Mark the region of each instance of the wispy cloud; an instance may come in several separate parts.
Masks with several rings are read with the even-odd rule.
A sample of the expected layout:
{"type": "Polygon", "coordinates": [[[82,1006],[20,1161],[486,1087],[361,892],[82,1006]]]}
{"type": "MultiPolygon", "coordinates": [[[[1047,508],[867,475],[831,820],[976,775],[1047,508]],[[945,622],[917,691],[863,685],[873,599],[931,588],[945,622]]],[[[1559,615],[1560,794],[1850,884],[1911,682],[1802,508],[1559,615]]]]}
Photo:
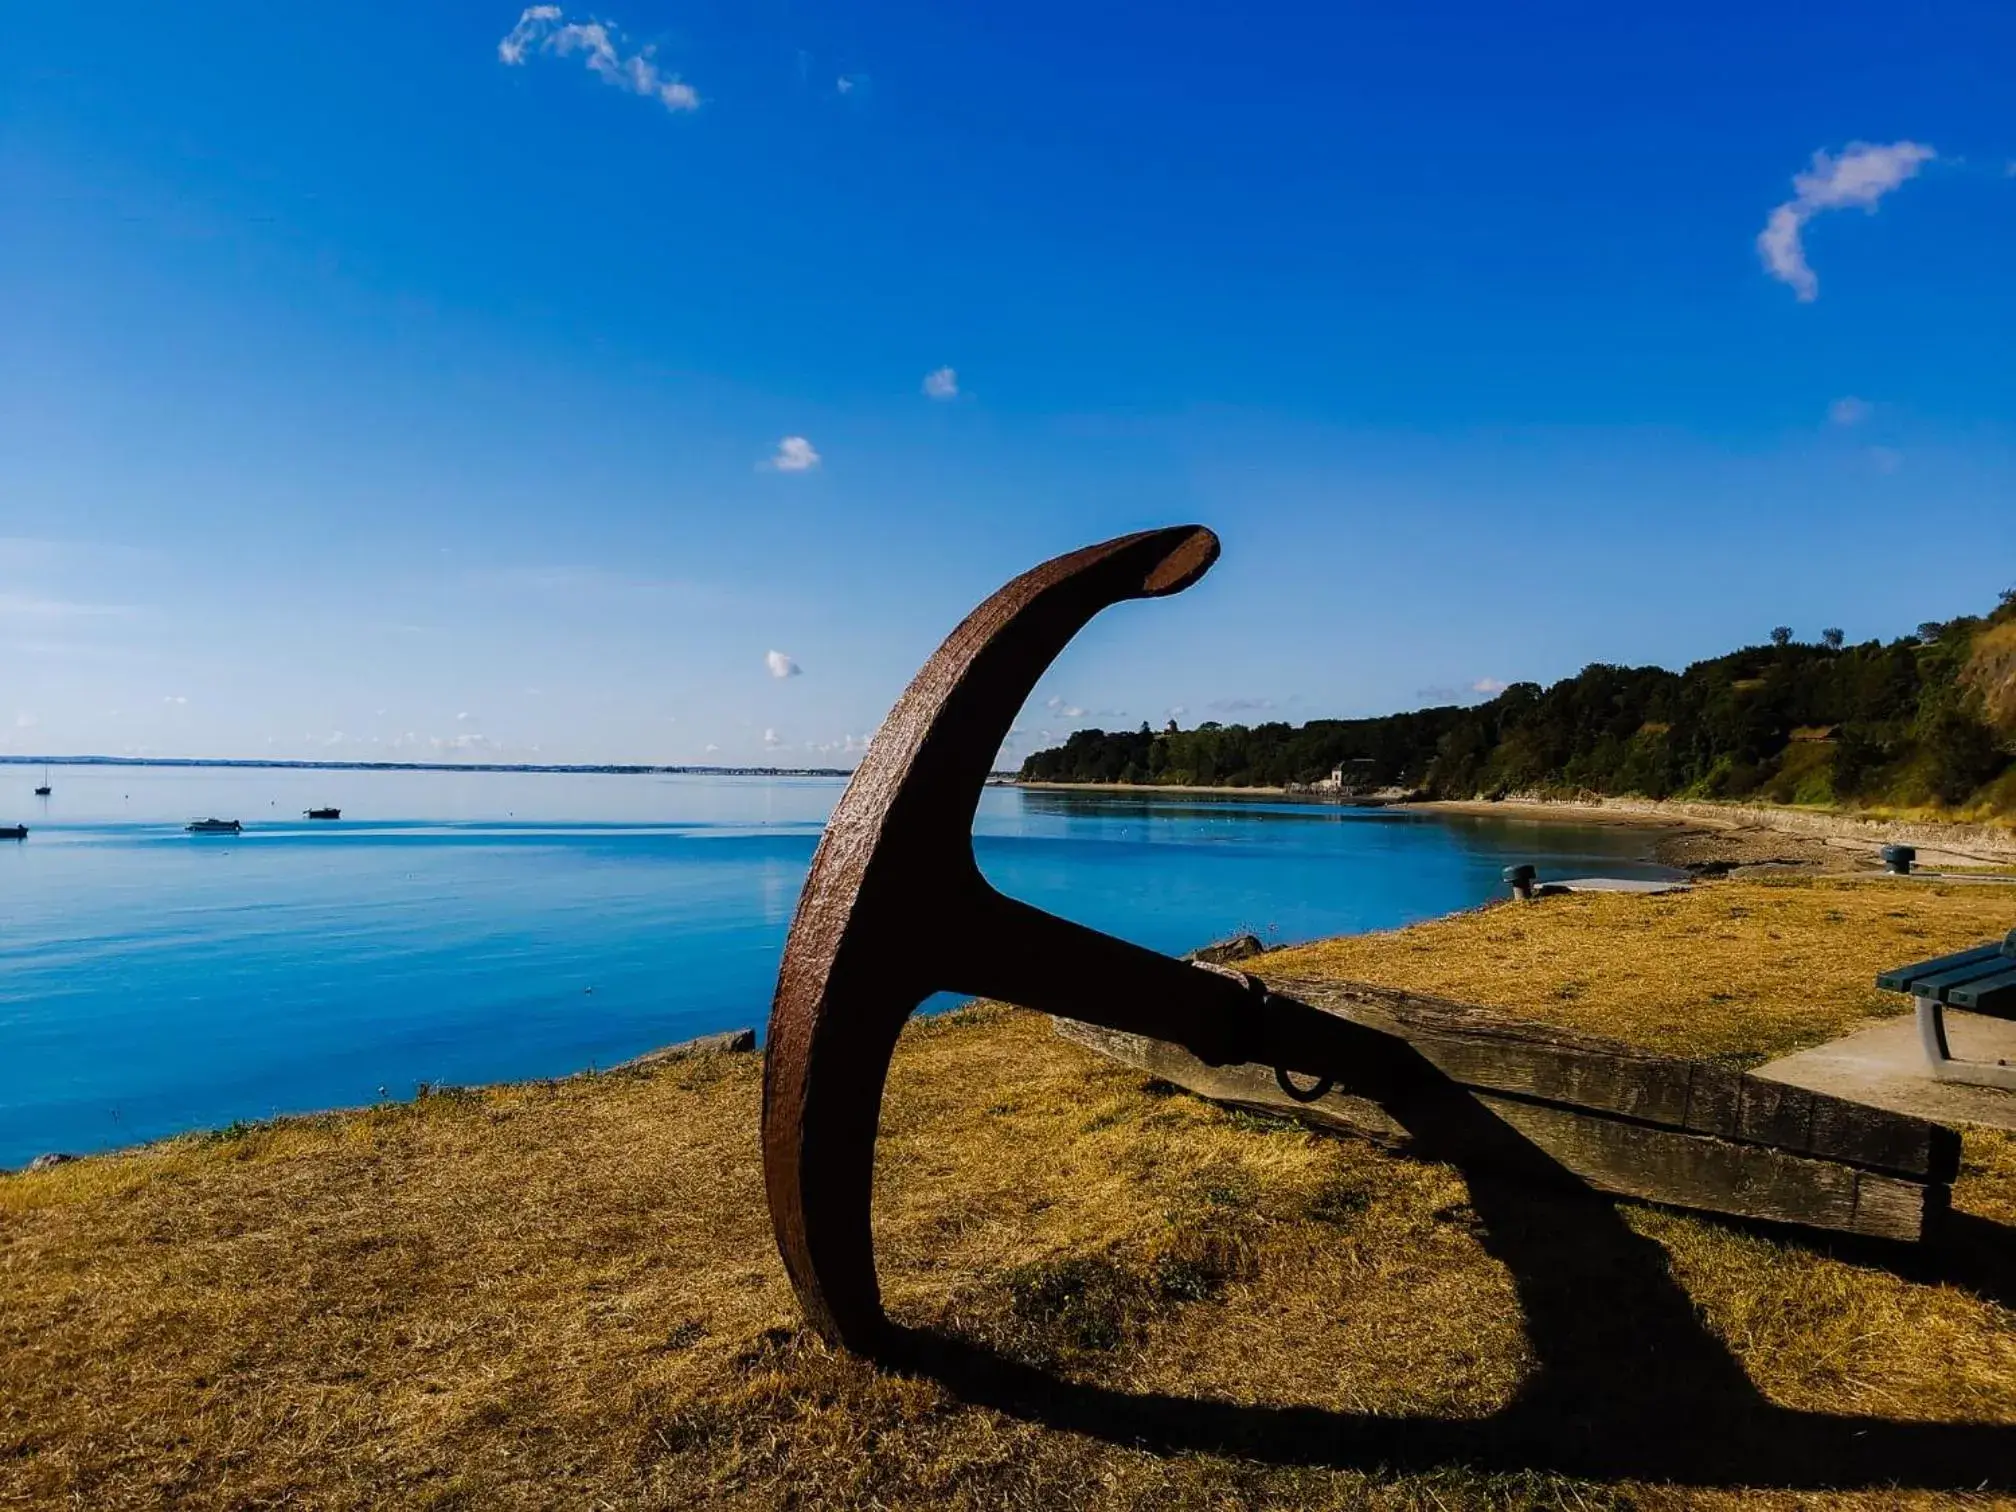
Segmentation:
{"type": "Polygon", "coordinates": [[[1273,709],[1275,705],[1271,698],[1259,697],[1237,697],[1212,701],[1207,706],[1211,711],[1226,713],[1240,713],[1261,712],[1273,709]]]}
{"type": "Polygon", "coordinates": [[[1847,396],[1831,402],[1828,409],[1828,418],[1831,424],[1841,427],[1852,427],[1862,424],[1870,418],[1874,407],[1867,401],[1854,396],[1847,396]]]}
{"type": "Polygon", "coordinates": [[[823,459],[807,438],[800,436],[787,436],[780,441],[776,452],[766,465],[771,469],[782,472],[801,472],[808,471],[818,466],[823,459]]]}
{"type": "Polygon", "coordinates": [[[0,616],[42,620],[118,617],[127,616],[135,612],[132,606],[112,605],[71,601],[15,592],[0,591],[0,616]]]}
{"type": "Polygon", "coordinates": [[[849,733],[835,740],[821,742],[807,741],[804,746],[807,751],[823,756],[844,755],[859,755],[865,753],[872,742],[872,736],[859,736],[849,733]]]}
{"type": "Polygon", "coordinates": [[[558,5],[537,5],[525,8],[511,32],[497,44],[498,58],[508,66],[522,66],[534,51],[562,58],[579,55],[584,65],[609,84],[657,101],[672,112],[697,110],[700,100],[694,89],[676,76],[662,72],[654,59],[651,45],[625,52],[620,32],[600,21],[568,22],[558,5]]]}
{"type": "Polygon", "coordinates": [[[765,661],[770,677],[777,679],[788,679],[802,674],[802,668],[792,657],[775,649],[766,652],[765,661]]]}
{"type": "Polygon", "coordinates": [[[948,365],[928,373],[922,381],[922,391],[928,397],[938,400],[949,400],[958,397],[959,388],[956,370],[948,365]]]}
{"type": "Polygon", "coordinates": [[[762,742],[766,750],[774,750],[785,744],[775,728],[766,728],[763,733],[762,742]]]}
{"type": "Polygon", "coordinates": [[[1068,703],[1060,697],[1052,696],[1046,700],[1045,707],[1062,718],[1082,718],[1089,712],[1086,708],[1068,703]]]}
{"type": "Polygon", "coordinates": [[[1469,692],[1486,696],[1494,696],[1505,691],[1509,684],[1502,680],[1489,677],[1480,677],[1472,682],[1469,692]]]}
{"type": "Polygon", "coordinates": [[[1906,140],[1887,145],[1853,142],[1838,156],[1816,150],[1810,169],[1794,176],[1794,197],[1774,209],[1757,239],[1758,252],[1770,274],[1791,286],[1802,303],[1817,298],[1818,282],[1806,260],[1802,238],[1805,225],[1820,211],[1854,207],[1873,213],[1881,198],[1914,176],[1937,155],[1932,147],[1906,140]]]}

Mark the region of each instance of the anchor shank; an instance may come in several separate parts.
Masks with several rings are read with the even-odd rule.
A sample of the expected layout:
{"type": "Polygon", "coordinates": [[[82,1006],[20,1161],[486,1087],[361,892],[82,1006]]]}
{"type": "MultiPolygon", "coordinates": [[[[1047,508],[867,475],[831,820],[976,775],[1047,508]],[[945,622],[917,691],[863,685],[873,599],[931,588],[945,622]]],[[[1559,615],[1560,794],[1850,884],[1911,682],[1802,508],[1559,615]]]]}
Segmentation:
{"type": "Polygon", "coordinates": [[[1253,1061],[1263,1053],[1262,996],[1234,976],[1203,969],[1051,914],[987,888],[977,902],[960,951],[946,959],[947,989],[1000,1000],[1122,1032],[1146,1034],[1179,1043],[1208,1065],[1253,1061]]]}

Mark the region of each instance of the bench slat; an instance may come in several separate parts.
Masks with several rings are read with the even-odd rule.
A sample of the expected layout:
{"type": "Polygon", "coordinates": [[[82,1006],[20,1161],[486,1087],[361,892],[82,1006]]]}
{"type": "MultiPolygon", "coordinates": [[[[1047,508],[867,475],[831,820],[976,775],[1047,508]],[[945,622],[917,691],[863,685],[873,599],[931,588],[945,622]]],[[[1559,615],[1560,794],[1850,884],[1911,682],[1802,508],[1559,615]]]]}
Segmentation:
{"type": "Polygon", "coordinates": [[[1877,976],[1877,985],[1882,990],[1908,992],[1912,990],[1911,984],[1919,978],[1989,960],[2002,956],[2001,944],[1989,944],[1965,951],[1888,970],[1877,976]]]}
{"type": "Polygon", "coordinates": [[[2009,968],[1996,975],[1970,981],[1949,991],[1946,1000],[1951,1006],[1968,1011],[2016,1019],[2016,960],[2011,960],[2009,968]]]}
{"type": "Polygon", "coordinates": [[[1909,989],[1914,995],[1934,998],[1943,1002],[1951,1001],[1951,991],[1976,983],[1979,979],[2005,974],[2016,969],[2016,958],[2001,954],[1999,949],[1995,955],[1959,968],[1913,979],[1909,989]]]}

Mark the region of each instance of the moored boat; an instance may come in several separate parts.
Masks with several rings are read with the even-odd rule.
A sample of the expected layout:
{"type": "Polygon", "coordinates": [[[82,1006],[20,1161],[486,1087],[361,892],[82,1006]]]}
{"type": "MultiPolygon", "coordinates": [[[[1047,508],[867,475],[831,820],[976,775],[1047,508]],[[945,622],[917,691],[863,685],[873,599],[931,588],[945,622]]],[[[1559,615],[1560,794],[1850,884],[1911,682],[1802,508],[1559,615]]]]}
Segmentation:
{"type": "Polygon", "coordinates": [[[243,828],[241,821],[209,818],[191,822],[186,827],[187,832],[193,834],[239,834],[243,828]]]}
{"type": "Polygon", "coordinates": [[[311,820],[338,820],[341,816],[341,809],[334,807],[322,807],[305,810],[306,817],[311,820]]]}
{"type": "Polygon", "coordinates": [[[23,840],[27,837],[28,829],[25,825],[10,826],[0,827],[0,840],[23,840]]]}

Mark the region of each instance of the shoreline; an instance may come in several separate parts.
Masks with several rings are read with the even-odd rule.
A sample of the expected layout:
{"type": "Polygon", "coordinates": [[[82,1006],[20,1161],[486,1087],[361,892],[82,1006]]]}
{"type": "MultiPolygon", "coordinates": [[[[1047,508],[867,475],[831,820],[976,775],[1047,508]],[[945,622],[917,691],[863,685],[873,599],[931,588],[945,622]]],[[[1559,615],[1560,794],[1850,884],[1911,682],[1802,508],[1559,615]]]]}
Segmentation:
{"type": "Polygon", "coordinates": [[[1371,798],[1343,802],[1278,786],[1258,787],[1017,781],[1006,785],[1046,791],[1078,790],[1269,798],[1339,806],[1483,817],[1547,818],[1689,832],[1704,838],[1770,834],[1840,853],[1873,855],[1885,845],[1900,843],[1917,846],[1921,863],[2002,865],[2016,862],[2016,829],[1964,821],[1890,819],[1841,811],[1805,810],[1773,805],[1697,800],[1657,800],[1633,798],[1553,799],[1514,796],[1496,800],[1416,800],[1371,798]]]}
{"type": "MultiPolygon", "coordinates": [[[[1388,809],[1430,816],[1620,826],[1647,833],[1646,858],[1674,870],[1709,879],[1748,872],[1755,868],[1795,868],[1810,874],[1875,875],[1875,852],[1899,829],[1922,831],[1932,826],[1773,810],[1767,807],[1620,799],[1593,801],[1514,797],[1500,800],[1369,800],[1346,804],[1278,787],[1010,782],[998,784],[1044,790],[1091,789],[1095,791],[1297,801],[1309,806],[1388,809]],[[1820,833],[1852,826],[1862,833],[1820,833]]],[[[583,1068],[499,1083],[422,1085],[420,1095],[464,1095],[490,1087],[552,1084],[625,1072],[704,1051],[746,1051],[756,1048],[756,1031],[744,1027],[657,1047],[611,1066],[583,1068]]],[[[215,1130],[195,1129],[160,1135],[128,1145],[81,1151],[45,1151],[19,1167],[0,1166],[0,1177],[33,1169],[37,1161],[59,1162],[124,1153],[215,1130]]],[[[1927,864],[2016,863],[2016,836],[2007,849],[1955,850],[1926,845],[1919,836],[1920,860],[1927,864]]],[[[348,1104],[249,1120],[254,1125],[320,1119],[360,1112],[373,1104],[348,1104]]],[[[1298,949],[1352,938],[1347,933],[1298,942],[1298,949]]],[[[1459,908],[1435,918],[1452,918],[1470,910],[1459,908]]]]}
{"type": "Polygon", "coordinates": [[[1560,800],[1510,797],[1500,800],[1437,800],[1396,806],[1432,811],[1486,815],[1559,813],[1599,823],[1684,828],[1721,836],[1771,834],[1840,852],[1872,855],[1888,844],[1915,845],[1920,863],[1977,863],[1997,865],[2016,861],[2016,831],[1964,821],[1898,820],[1833,811],[1803,810],[1771,805],[1623,798],[1560,800]]]}

